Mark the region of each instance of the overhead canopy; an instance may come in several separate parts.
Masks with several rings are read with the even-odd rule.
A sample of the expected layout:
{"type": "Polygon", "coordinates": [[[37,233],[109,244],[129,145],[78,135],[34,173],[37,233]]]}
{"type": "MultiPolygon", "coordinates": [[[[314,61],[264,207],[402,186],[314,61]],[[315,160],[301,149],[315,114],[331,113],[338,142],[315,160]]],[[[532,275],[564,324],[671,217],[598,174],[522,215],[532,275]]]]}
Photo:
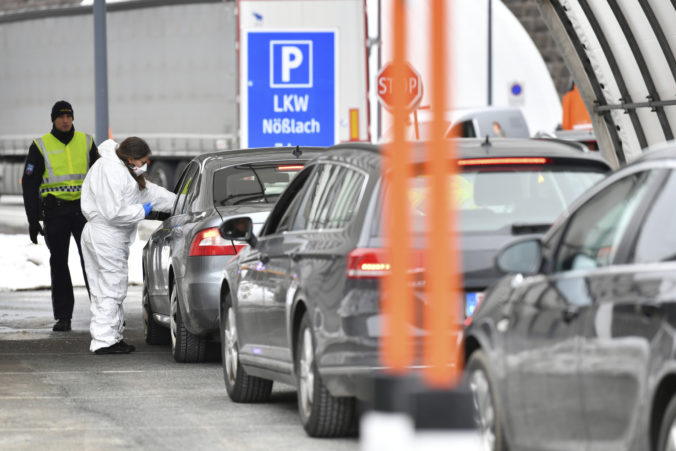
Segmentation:
{"type": "Polygon", "coordinates": [[[674,53],[676,46],[676,0],[536,0],[542,14],[563,52],[564,57],[590,114],[601,152],[610,163],[618,166],[637,158],[646,147],[674,139],[676,123],[676,60],[674,53]]]}

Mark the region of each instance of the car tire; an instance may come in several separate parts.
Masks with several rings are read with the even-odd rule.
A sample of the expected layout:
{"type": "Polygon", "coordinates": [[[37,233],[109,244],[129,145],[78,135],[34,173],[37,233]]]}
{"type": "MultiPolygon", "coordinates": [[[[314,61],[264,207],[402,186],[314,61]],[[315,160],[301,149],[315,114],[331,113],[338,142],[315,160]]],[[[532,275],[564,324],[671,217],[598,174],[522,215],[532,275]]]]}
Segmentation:
{"type": "Polygon", "coordinates": [[[266,379],[248,375],[239,363],[239,345],[235,317],[230,294],[227,294],[221,307],[220,331],[223,372],[226,390],[231,400],[238,403],[246,403],[265,402],[269,400],[272,392],[273,381],[266,379]]]}
{"type": "Polygon", "coordinates": [[[312,437],[336,437],[345,436],[351,434],[355,413],[355,399],[351,397],[336,397],[332,396],[322,381],[316,365],[315,354],[315,338],[312,332],[312,328],[307,314],[305,314],[301,322],[297,337],[294,360],[297,379],[297,393],[298,405],[301,422],[307,434],[312,437]]]}
{"type": "Polygon", "coordinates": [[[166,345],[171,342],[170,331],[169,329],[163,326],[154,320],[152,309],[150,302],[148,288],[144,278],[142,301],[144,326],[144,336],[146,343],[153,345],[166,345]]]}
{"type": "Polygon", "coordinates": [[[206,337],[195,335],[189,332],[185,326],[178,298],[178,288],[175,280],[171,292],[170,332],[173,357],[177,363],[193,363],[204,362],[206,358],[207,341],[206,337]]]}
{"type": "Polygon", "coordinates": [[[663,417],[659,432],[659,437],[657,451],[668,451],[676,449],[676,396],[673,396],[668,404],[663,417]]]}
{"type": "Polygon", "coordinates": [[[473,394],[475,407],[476,422],[481,433],[482,449],[494,451],[504,451],[508,449],[505,438],[502,420],[503,412],[500,400],[497,395],[495,382],[490,369],[486,355],[482,350],[476,350],[471,356],[467,364],[466,371],[470,388],[473,394]]]}

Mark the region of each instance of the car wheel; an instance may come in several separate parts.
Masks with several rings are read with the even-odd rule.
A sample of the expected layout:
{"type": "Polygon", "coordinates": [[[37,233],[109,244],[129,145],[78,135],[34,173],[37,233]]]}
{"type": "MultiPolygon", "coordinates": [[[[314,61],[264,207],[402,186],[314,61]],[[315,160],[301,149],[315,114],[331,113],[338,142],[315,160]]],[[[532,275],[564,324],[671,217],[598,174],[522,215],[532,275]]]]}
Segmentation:
{"type": "Polygon", "coordinates": [[[226,389],[229,396],[234,402],[242,403],[265,402],[269,400],[272,391],[273,381],[248,375],[241,366],[239,360],[239,345],[235,317],[229,293],[225,299],[221,310],[220,327],[221,346],[224,378],[226,389]]]}
{"type": "Polygon", "coordinates": [[[144,278],[142,300],[144,327],[144,335],[146,343],[153,345],[165,345],[170,343],[170,332],[171,331],[154,320],[152,309],[150,302],[148,290],[145,279],[144,278]]]}
{"type": "Polygon", "coordinates": [[[301,422],[307,434],[313,437],[335,437],[349,435],[355,414],[355,399],[351,397],[335,397],[331,395],[322,381],[318,371],[315,359],[315,341],[307,314],[305,314],[301,322],[296,344],[295,364],[297,379],[297,397],[301,422]]]}
{"type": "Polygon", "coordinates": [[[474,397],[476,421],[479,427],[484,450],[499,451],[507,450],[502,423],[502,416],[503,412],[495,390],[495,384],[491,374],[485,353],[479,349],[472,354],[467,365],[467,373],[469,380],[469,385],[474,397]]]}
{"type": "Polygon", "coordinates": [[[206,337],[191,334],[186,328],[183,320],[179,301],[178,300],[178,288],[175,280],[174,281],[171,294],[171,303],[170,324],[172,353],[176,362],[185,363],[205,362],[207,342],[206,337]]]}
{"type": "Polygon", "coordinates": [[[658,446],[657,451],[676,451],[676,396],[674,396],[669,403],[664,414],[660,428],[658,446]]]}

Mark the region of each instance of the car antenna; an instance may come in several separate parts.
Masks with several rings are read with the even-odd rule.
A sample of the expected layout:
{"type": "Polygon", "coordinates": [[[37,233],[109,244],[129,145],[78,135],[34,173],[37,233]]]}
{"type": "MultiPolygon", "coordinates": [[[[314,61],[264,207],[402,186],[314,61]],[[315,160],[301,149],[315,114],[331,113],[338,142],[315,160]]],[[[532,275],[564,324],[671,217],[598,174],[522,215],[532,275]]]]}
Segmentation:
{"type": "Polygon", "coordinates": [[[490,142],[489,135],[486,135],[485,140],[482,144],[482,147],[491,146],[492,146],[492,143],[490,142]]]}
{"type": "Polygon", "coordinates": [[[292,154],[297,158],[298,158],[302,155],[302,151],[300,149],[298,144],[294,150],[293,150],[292,154]]]}

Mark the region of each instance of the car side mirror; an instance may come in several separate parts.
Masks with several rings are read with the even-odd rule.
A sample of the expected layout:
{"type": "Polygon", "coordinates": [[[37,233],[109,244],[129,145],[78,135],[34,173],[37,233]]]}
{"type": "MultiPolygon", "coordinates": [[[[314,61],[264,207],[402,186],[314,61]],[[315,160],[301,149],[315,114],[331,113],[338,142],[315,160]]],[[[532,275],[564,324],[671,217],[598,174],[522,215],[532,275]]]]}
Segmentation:
{"type": "Polygon", "coordinates": [[[224,221],[219,228],[219,232],[224,239],[234,241],[245,241],[252,247],[256,247],[257,239],[253,232],[253,222],[250,217],[236,217],[224,221]]]}
{"type": "Polygon", "coordinates": [[[509,244],[498,252],[495,261],[495,265],[498,270],[504,273],[518,273],[526,275],[532,275],[538,273],[541,267],[542,261],[542,244],[539,239],[529,238],[530,239],[520,240],[509,244]]]}

